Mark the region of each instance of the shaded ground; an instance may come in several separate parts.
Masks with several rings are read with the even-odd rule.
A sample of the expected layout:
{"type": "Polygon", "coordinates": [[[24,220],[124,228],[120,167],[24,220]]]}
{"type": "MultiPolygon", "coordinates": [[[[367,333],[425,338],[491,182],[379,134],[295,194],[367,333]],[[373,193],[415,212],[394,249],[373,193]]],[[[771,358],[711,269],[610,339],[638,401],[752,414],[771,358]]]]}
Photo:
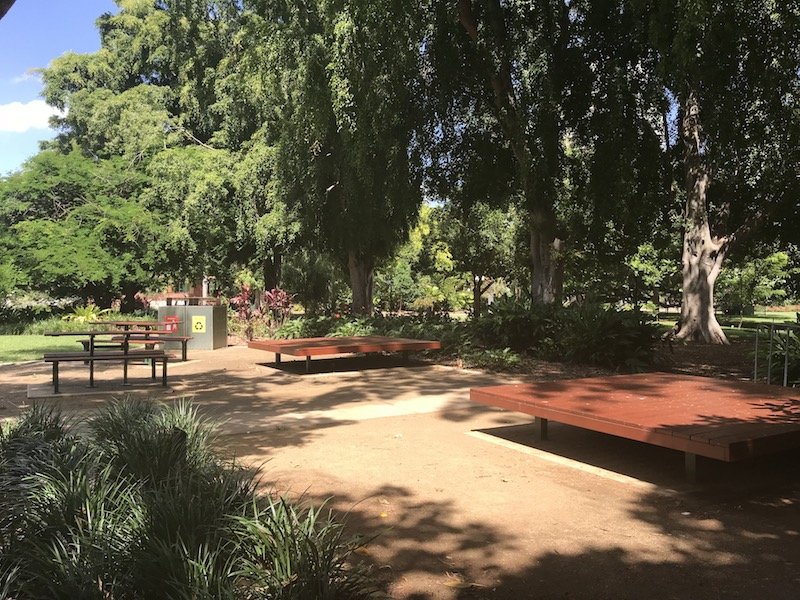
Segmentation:
{"type": "MultiPolygon", "coordinates": [[[[408,599],[647,598],[800,598],[800,452],[794,452],[742,465],[700,461],[701,485],[689,486],[683,481],[683,458],[680,453],[553,423],[549,442],[534,442],[529,418],[468,403],[468,388],[481,385],[596,374],[596,369],[565,368],[553,363],[534,363],[529,374],[511,377],[424,363],[406,366],[382,358],[314,362],[319,372],[306,376],[295,364],[276,371],[270,354],[239,348],[192,354],[193,362],[171,366],[170,388],[158,396],[168,400],[191,394],[209,415],[226,419],[221,446],[244,460],[263,465],[264,482],[271,489],[316,503],[326,501],[356,531],[375,537],[363,553],[392,597],[408,599]]],[[[662,358],[661,369],[747,378],[748,358],[730,349],[680,346],[662,358]]],[[[48,370],[40,364],[0,367],[0,415],[13,415],[24,402],[27,384],[48,381],[48,370]]],[[[62,402],[77,414],[102,404],[113,391],[86,397],[83,367],[65,370],[66,387],[79,394],[62,402]]],[[[120,376],[110,366],[97,376],[109,389],[120,376]]],[[[145,367],[136,367],[137,376],[146,376],[145,367]]]]}

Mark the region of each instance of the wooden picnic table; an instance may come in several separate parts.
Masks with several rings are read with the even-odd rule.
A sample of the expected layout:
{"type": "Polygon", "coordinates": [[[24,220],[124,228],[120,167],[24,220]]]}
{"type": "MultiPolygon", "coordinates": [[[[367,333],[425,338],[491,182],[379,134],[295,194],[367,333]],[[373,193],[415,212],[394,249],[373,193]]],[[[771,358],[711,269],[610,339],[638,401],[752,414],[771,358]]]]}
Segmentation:
{"type": "Polygon", "coordinates": [[[55,393],[59,393],[59,362],[65,362],[82,361],[89,364],[89,387],[94,387],[94,364],[96,360],[109,361],[121,361],[123,365],[123,386],[128,384],[128,364],[130,360],[139,359],[145,359],[151,361],[152,378],[155,379],[155,366],[158,361],[162,362],[162,385],[166,387],[167,371],[167,362],[172,357],[162,350],[129,350],[129,340],[153,332],[121,329],[119,330],[94,330],[45,332],[44,335],[50,337],[80,336],[89,338],[88,349],[81,352],[70,352],[48,353],[43,356],[44,361],[52,363],[53,371],[52,379],[55,393]],[[97,336],[109,336],[121,338],[122,351],[95,353],[96,341],[97,336]]]}
{"type": "Polygon", "coordinates": [[[134,331],[123,329],[117,330],[93,330],[71,331],[57,331],[45,332],[43,335],[50,337],[62,337],[66,336],[87,337],[89,338],[89,347],[88,349],[90,356],[94,354],[95,342],[95,338],[99,336],[119,336],[128,337],[137,333],[134,331]]]}

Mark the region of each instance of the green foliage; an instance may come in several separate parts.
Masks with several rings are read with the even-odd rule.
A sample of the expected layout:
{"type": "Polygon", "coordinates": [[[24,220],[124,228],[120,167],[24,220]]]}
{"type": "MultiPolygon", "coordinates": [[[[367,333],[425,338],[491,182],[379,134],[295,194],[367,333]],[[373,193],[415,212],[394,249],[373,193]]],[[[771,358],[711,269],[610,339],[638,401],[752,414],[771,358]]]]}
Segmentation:
{"type": "Polygon", "coordinates": [[[800,383],[800,329],[775,330],[771,349],[769,342],[769,334],[765,335],[767,328],[761,328],[758,351],[758,369],[757,378],[766,382],[768,374],[771,383],[782,385],[784,377],[786,371],[787,385],[797,387],[800,383]]]}
{"type": "Polygon", "coordinates": [[[475,349],[471,350],[467,348],[460,355],[464,367],[483,369],[491,371],[514,372],[522,365],[522,356],[509,348],[497,349],[475,349]]]}
{"type": "Polygon", "coordinates": [[[513,370],[519,368],[522,355],[548,360],[597,365],[615,369],[637,369],[650,362],[656,339],[657,327],[641,314],[588,305],[564,308],[551,305],[536,304],[532,307],[521,306],[509,299],[495,302],[481,318],[464,322],[434,315],[340,318],[293,319],[275,333],[276,338],[289,338],[372,334],[421,339],[435,339],[441,341],[443,354],[459,357],[467,364],[495,369],[507,367],[513,370]]]}
{"type": "Polygon", "coordinates": [[[768,306],[783,301],[787,294],[785,287],[787,281],[793,274],[790,266],[789,255],[784,252],[775,252],[763,258],[746,258],[741,265],[732,265],[723,272],[718,281],[718,296],[720,305],[727,314],[752,314],[756,304],[768,306]]]}
{"type": "Polygon", "coordinates": [[[312,598],[322,600],[369,598],[375,588],[364,569],[358,566],[354,570],[348,563],[354,551],[364,543],[359,539],[345,540],[341,524],[334,522],[330,513],[324,514],[321,508],[308,507],[300,509],[282,499],[269,499],[265,507],[258,512],[236,519],[247,542],[247,552],[242,565],[243,575],[253,588],[263,590],[266,597],[282,600],[303,600],[312,598]]]}
{"type": "Polygon", "coordinates": [[[62,317],[63,320],[85,324],[94,321],[100,320],[110,313],[110,309],[102,309],[94,304],[85,304],[87,305],[75,307],[72,312],[62,317]]]}
{"type": "Polygon", "coordinates": [[[341,268],[327,254],[301,249],[288,256],[283,271],[283,282],[285,288],[292,291],[297,299],[304,307],[307,314],[314,316],[321,314],[329,315],[342,311],[341,307],[347,303],[348,297],[348,288],[341,268]]]}
{"type": "Polygon", "coordinates": [[[373,597],[376,589],[364,568],[353,564],[353,552],[363,541],[344,537],[342,527],[320,509],[295,507],[282,499],[257,495],[252,473],[219,459],[212,449],[212,424],[199,417],[193,407],[185,402],[169,407],[145,401],[116,401],[87,421],[88,435],[79,436],[57,410],[36,405],[18,421],[0,429],[0,588],[8,598],[211,598],[364,599],[373,597]]]}
{"type": "Polygon", "coordinates": [[[133,292],[153,281],[150,272],[152,243],[157,234],[152,216],[137,199],[145,178],[119,159],[96,160],[86,157],[75,147],[66,154],[44,151],[28,161],[20,172],[0,181],[0,233],[6,232],[14,238],[10,259],[16,271],[15,285],[19,288],[60,296],[94,297],[99,303],[107,305],[111,297],[133,292]]]}
{"type": "Polygon", "coordinates": [[[486,316],[472,322],[475,344],[480,347],[500,349],[505,348],[526,352],[537,358],[575,363],[592,364],[612,368],[638,368],[649,362],[652,357],[656,335],[656,327],[645,320],[641,314],[619,311],[594,305],[583,305],[564,308],[551,305],[535,305],[529,308],[521,307],[510,302],[499,302],[491,306],[486,316]]]}

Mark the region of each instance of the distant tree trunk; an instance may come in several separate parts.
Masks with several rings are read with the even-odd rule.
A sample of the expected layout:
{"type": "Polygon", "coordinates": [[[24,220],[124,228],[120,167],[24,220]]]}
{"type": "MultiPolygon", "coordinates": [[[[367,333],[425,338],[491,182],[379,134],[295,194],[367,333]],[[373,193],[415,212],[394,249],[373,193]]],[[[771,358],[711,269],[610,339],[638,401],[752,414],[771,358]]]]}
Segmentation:
{"type": "Polygon", "coordinates": [[[373,311],[374,263],[371,259],[363,256],[359,256],[351,251],[348,255],[348,264],[350,279],[350,283],[352,294],[352,310],[354,314],[370,315],[373,311]]]}
{"type": "Polygon", "coordinates": [[[533,209],[530,213],[530,254],[532,275],[531,284],[531,290],[533,301],[549,304],[562,301],[563,295],[563,262],[560,254],[563,242],[555,234],[555,215],[548,215],[552,210],[533,209]]]}
{"type": "Polygon", "coordinates": [[[480,317],[481,309],[481,298],[483,291],[483,278],[478,275],[473,275],[473,319],[476,319],[480,317]]]}
{"type": "Polygon", "coordinates": [[[715,316],[714,303],[714,285],[721,270],[728,243],[728,238],[712,237],[708,220],[707,191],[712,178],[702,155],[702,128],[696,94],[690,89],[683,110],[682,135],[685,146],[684,162],[686,177],[686,190],[685,225],[682,258],[683,288],[682,293],[681,314],[674,331],[676,339],[696,341],[718,344],[728,344],[727,339],[715,316]]]}
{"type": "Polygon", "coordinates": [[[0,0],[0,19],[2,19],[11,7],[14,4],[15,0],[0,0]]]}
{"type": "Polygon", "coordinates": [[[278,250],[273,250],[272,255],[264,259],[262,266],[263,279],[265,287],[263,288],[267,291],[280,287],[282,264],[282,253],[278,250]]]}

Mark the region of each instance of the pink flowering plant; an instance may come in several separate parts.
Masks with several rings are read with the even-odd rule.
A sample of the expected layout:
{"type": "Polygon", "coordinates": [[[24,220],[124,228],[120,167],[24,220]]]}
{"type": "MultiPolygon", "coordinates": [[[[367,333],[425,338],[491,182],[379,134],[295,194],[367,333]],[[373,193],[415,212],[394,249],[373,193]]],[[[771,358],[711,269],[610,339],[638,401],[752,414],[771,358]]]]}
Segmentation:
{"type": "Polygon", "coordinates": [[[294,301],[295,296],[280,288],[273,288],[272,290],[265,292],[263,299],[263,303],[270,316],[270,330],[273,331],[283,326],[289,319],[294,301]]]}
{"type": "Polygon", "coordinates": [[[257,332],[265,331],[271,334],[288,320],[293,304],[294,295],[289,293],[282,289],[276,287],[260,296],[246,283],[242,283],[239,294],[230,298],[230,304],[235,310],[238,323],[241,327],[244,337],[248,340],[252,340],[257,332]]]}

